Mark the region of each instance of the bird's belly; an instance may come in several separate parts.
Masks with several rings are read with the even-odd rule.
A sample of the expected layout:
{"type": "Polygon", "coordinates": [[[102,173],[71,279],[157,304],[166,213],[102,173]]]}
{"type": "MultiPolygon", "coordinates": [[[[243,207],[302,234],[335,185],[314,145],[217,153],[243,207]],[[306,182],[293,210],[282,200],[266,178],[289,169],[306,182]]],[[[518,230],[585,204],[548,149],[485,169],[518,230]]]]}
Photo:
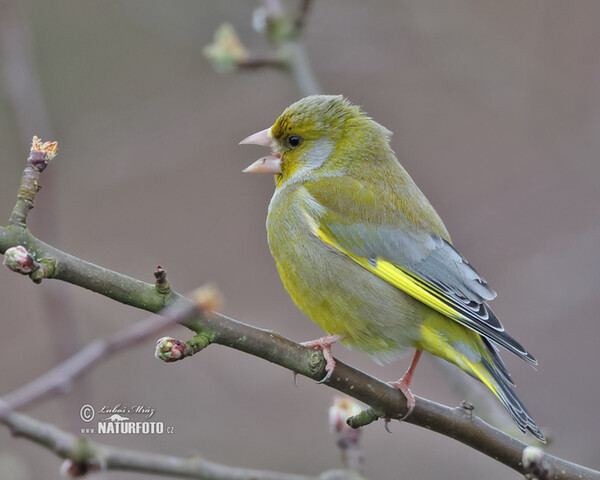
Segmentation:
{"type": "Polygon", "coordinates": [[[269,235],[269,245],[283,283],[296,305],[327,333],[346,336],[343,342],[350,347],[364,351],[380,361],[390,360],[408,348],[413,347],[420,338],[420,323],[429,312],[429,308],[365,269],[350,258],[326,244],[300,222],[277,222],[273,225],[274,218],[269,218],[267,224],[269,235]]]}

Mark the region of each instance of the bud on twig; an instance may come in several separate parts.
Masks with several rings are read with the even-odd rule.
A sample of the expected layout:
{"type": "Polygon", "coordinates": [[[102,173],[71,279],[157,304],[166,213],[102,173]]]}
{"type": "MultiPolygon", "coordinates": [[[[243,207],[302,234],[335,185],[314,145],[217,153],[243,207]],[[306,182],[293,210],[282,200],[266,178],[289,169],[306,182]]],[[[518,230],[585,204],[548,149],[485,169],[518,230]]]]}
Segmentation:
{"type": "Polygon", "coordinates": [[[181,359],[186,356],[185,351],[186,345],[180,340],[169,337],[162,337],[156,343],[156,349],[153,355],[160,360],[167,363],[174,362],[181,359]]]}
{"type": "Polygon", "coordinates": [[[165,294],[169,294],[171,291],[171,287],[166,275],[166,271],[162,266],[157,266],[156,271],[155,269],[154,275],[156,280],[155,283],[155,287],[158,293],[165,294]]]}
{"type": "Polygon", "coordinates": [[[157,341],[155,356],[158,359],[168,363],[177,361],[187,356],[185,351],[186,349],[186,344],[179,340],[169,337],[163,337],[157,341]]]}
{"type": "Polygon", "coordinates": [[[218,28],[214,35],[214,42],[210,45],[206,46],[203,51],[204,55],[213,65],[216,71],[223,73],[234,71],[239,63],[248,60],[249,56],[243,44],[239,38],[233,26],[229,23],[225,23],[218,28]]]}
{"type": "Polygon", "coordinates": [[[349,417],[357,415],[361,411],[361,407],[351,399],[346,397],[336,397],[333,404],[329,410],[329,423],[331,432],[336,436],[336,443],[342,453],[342,459],[346,468],[351,469],[356,471],[360,471],[364,458],[362,451],[359,445],[362,430],[350,427],[346,422],[349,417]]]}
{"type": "Polygon", "coordinates": [[[38,137],[34,135],[32,142],[31,150],[27,161],[40,172],[44,170],[48,164],[56,155],[58,151],[57,142],[53,141],[44,142],[38,137]]]}
{"type": "Polygon", "coordinates": [[[27,275],[35,271],[39,266],[32,255],[27,250],[24,246],[18,246],[9,248],[5,251],[3,263],[5,265],[14,272],[20,273],[24,275],[27,275]]]}
{"type": "Polygon", "coordinates": [[[535,480],[548,480],[550,477],[548,467],[545,460],[546,455],[542,450],[536,447],[529,446],[524,449],[522,455],[522,465],[526,472],[532,475],[535,480]]]}

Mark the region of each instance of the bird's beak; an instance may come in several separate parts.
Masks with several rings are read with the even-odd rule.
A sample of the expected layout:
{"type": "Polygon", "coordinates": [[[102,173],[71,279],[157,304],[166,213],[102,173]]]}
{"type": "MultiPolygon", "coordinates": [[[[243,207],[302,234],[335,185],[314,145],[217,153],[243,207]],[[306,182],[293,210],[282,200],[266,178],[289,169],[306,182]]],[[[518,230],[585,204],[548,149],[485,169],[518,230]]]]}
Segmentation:
{"type": "Polygon", "coordinates": [[[250,144],[264,146],[268,147],[272,147],[274,142],[273,141],[269,134],[270,130],[270,127],[266,129],[251,135],[242,140],[239,144],[250,144]]]}
{"type": "Polygon", "coordinates": [[[250,165],[241,172],[248,173],[262,173],[281,174],[281,159],[279,154],[276,154],[261,158],[250,165]]]}
{"type": "MultiPolygon", "coordinates": [[[[272,153],[274,154],[261,158],[242,171],[246,173],[262,173],[281,174],[281,157],[279,153],[272,153]]],[[[275,148],[276,144],[269,134],[270,128],[264,130],[249,136],[240,142],[240,144],[251,144],[275,148]]]]}

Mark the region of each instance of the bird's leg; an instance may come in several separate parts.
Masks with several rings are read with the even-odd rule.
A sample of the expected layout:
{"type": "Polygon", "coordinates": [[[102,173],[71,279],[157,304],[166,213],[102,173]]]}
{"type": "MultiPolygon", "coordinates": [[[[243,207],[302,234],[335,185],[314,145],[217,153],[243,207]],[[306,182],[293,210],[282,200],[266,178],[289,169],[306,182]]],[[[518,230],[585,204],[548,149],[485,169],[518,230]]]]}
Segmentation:
{"type": "Polygon", "coordinates": [[[421,356],[423,350],[417,349],[409,367],[403,376],[396,382],[389,382],[389,385],[401,391],[405,397],[407,402],[407,413],[401,420],[406,419],[412,412],[416,403],[414,397],[409,388],[413,377],[414,371],[421,356]]]}
{"type": "MultiPolygon", "coordinates": [[[[322,351],[326,364],[325,368],[326,374],[324,378],[317,383],[323,383],[329,380],[335,367],[335,361],[331,353],[331,346],[345,337],[342,335],[328,335],[312,341],[302,342],[301,345],[316,350],[322,351]]],[[[294,384],[296,379],[296,374],[294,374],[294,384]]]]}

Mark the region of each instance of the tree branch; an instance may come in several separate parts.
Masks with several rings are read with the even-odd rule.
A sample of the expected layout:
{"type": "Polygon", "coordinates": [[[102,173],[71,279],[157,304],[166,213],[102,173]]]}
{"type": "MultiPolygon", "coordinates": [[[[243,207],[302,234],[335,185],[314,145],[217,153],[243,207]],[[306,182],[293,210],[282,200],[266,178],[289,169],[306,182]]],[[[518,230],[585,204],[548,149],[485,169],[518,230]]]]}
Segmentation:
{"type": "Polygon", "coordinates": [[[274,53],[267,57],[255,56],[250,55],[237,35],[232,25],[224,24],[216,31],[213,45],[206,46],[203,53],[212,63],[216,70],[224,73],[234,71],[268,69],[274,69],[289,73],[299,89],[304,96],[312,95],[320,93],[321,89],[312,69],[301,38],[307,19],[311,4],[311,0],[301,0],[295,16],[284,9],[279,0],[263,1],[263,6],[254,11],[254,21],[255,29],[264,34],[269,43],[274,47],[274,53]]]}
{"type": "MultiPolygon", "coordinates": [[[[175,319],[202,336],[206,344],[215,343],[237,349],[272,362],[315,380],[321,380],[325,374],[325,363],[321,353],[297,344],[273,332],[252,327],[214,312],[207,312],[205,304],[197,304],[170,290],[166,295],[158,292],[157,286],[97,266],[67,254],[38,240],[25,227],[26,214],[8,227],[0,227],[0,252],[4,253],[8,248],[23,245],[35,257],[36,261],[49,267],[40,274],[41,268],[29,274],[34,279],[55,278],[86,288],[123,303],[154,312],[161,310],[163,306],[178,299],[165,310],[166,319],[151,318],[135,324],[116,334],[108,344],[92,344],[84,350],[83,363],[74,369],[72,358],[50,376],[50,382],[37,382],[54,391],[67,379],[74,378],[85,370],[106,357],[106,353],[121,348],[133,339],[147,338],[149,324],[166,325],[175,319]],[[188,313],[196,313],[190,320],[188,313]],[[183,316],[179,316],[182,311],[187,313],[183,316]]],[[[470,408],[450,408],[416,396],[416,405],[412,414],[405,421],[437,432],[455,439],[493,458],[523,474],[527,473],[522,464],[523,452],[527,445],[494,428],[475,416],[470,408]]],[[[355,426],[364,425],[381,417],[399,419],[406,415],[406,399],[398,390],[337,360],[332,378],[325,384],[369,405],[370,409],[357,417],[355,426]]],[[[544,465],[554,479],[600,479],[600,473],[546,454],[544,465]]],[[[19,401],[32,401],[40,396],[26,387],[27,396],[12,395],[13,403],[4,409],[4,414],[19,401]]],[[[23,182],[28,181],[25,174],[23,182]]]]}
{"type": "Polygon", "coordinates": [[[182,297],[179,301],[173,302],[161,311],[161,316],[151,316],[120,330],[107,339],[97,339],[57,366],[26,385],[4,396],[0,401],[0,420],[9,412],[49,396],[54,393],[64,392],[69,385],[97,364],[109,358],[112,353],[138,344],[149,337],[156,335],[166,327],[176,323],[184,323],[200,315],[204,315],[205,310],[218,302],[219,294],[212,286],[203,286],[191,294],[192,298],[199,299],[194,303],[182,297]]]}
{"type": "MultiPolygon", "coordinates": [[[[20,413],[10,412],[2,421],[11,431],[14,436],[28,439],[55,453],[59,457],[67,459],[62,470],[73,476],[80,476],[92,471],[103,470],[118,470],[186,478],[230,480],[249,480],[253,479],[270,480],[313,480],[328,478],[355,480],[363,478],[351,471],[328,471],[317,477],[298,475],[271,471],[236,468],[208,461],[198,457],[183,458],[160,454],[144,452],[108,446],[94,441],[81,439],[50,424],[39,421],[20,413]]],[[[4,407],[0,401],[0,408],[4,407]]]]}

